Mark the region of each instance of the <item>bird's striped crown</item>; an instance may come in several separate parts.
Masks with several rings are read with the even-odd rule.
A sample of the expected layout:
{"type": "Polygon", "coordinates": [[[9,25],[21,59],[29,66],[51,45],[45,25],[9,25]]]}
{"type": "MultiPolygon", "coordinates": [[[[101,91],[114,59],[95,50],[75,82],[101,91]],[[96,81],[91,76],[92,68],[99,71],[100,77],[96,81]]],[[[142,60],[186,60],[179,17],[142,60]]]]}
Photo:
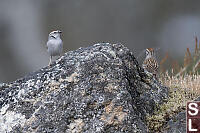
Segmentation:
{"type": "Polygon", "coordinates": [[[51,32],[50,33],[50,34],[61,33],[63,32],[59,30],[55,30],[51,32]]]}
{"type": "Polygon", "coordinates": [[[49,33],[49,39],[54,38],[55,39],[59,37],[61,36],[59,35],[63,32],[59,30],[56,30],[49,33]]]}
{"type": "Polygon", "coordinates": [[[153,48],[147,48],[145,52],[146,54],[146,58],[155,57],[155,53],[153,48]]]}

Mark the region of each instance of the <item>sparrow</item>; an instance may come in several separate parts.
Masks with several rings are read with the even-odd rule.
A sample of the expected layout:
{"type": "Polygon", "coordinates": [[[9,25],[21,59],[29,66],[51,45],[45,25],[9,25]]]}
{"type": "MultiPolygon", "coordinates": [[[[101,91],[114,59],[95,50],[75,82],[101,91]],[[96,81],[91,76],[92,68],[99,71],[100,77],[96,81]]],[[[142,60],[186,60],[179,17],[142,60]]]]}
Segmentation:
{"type": "Polygon", "coordinates": [[[142,66],[144,70],[148,72],[153,74],[155,77],[156,78],[158,78],[158,70],[159,66],[155,56],[155,53],[153,48],[147,48],[145,51],[146,57],[144,61],[143,62],[142,66]]]}
{"type": "Polygon", "coordinates": [[[47,46],[47,50],[50,56],[49,66],[50,64],[51,66],[52,61],[52,57],[55,56],[60,56],[62,52],[63,48],[63,41],[61,39],[61,33],[63,33],[59,30],[54,31],[50,32],[50,33],[48,37],[47,46]]]}

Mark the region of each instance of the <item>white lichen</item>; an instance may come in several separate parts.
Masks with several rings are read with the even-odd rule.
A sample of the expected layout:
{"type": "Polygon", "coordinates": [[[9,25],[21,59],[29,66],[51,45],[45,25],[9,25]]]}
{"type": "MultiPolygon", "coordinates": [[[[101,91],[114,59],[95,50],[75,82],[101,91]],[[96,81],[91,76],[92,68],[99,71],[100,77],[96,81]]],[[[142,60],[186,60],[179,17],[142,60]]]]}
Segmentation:
{"type": "Polygon", "coordinates": [[[78,118],[80,119],[73,120],[75,121],[72,123],[71,122],[69,126],[68,124],[69,130],[68,131],[72,133],[81,133],[82,131],[83,126],[85,125],[82,119],[78,118]]]}
{"type": "Polygon", "coordinates": [[[3,133],[12,131],[13,127],[19,125],[23,126],[26,120],[25,117],[25,115],[22,115],[22,114],[10,111],[7,111],[7,110],[9,107],[9,105],[5,105],[5,106],[1,108],[0,113],[0,133],[3,133]]]}

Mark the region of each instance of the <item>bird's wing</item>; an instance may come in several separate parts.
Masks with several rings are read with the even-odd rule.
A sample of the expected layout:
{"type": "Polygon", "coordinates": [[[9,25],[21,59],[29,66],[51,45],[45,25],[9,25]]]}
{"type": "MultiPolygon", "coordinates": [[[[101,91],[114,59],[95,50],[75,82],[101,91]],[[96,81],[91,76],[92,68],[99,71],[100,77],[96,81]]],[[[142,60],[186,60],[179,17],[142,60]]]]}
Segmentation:
{"type": "Polygon", "coordinates": [[[146,59],[143,63],[143,68],[147,70],[148,72],[153,73],[157,73],[158,69],[159,65],[158,67],[158,61],[157,63],[156,59],[152,58],[148,58],[150,59],[146,59]]]}

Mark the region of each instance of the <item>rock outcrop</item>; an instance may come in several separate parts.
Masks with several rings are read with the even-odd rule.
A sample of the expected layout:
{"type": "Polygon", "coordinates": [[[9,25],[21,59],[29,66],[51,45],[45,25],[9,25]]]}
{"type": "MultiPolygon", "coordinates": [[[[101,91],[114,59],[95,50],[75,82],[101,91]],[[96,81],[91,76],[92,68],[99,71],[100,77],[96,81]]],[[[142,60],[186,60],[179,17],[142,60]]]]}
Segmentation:
{"type": "Polygon", "coordinates": [[[49,66],[43,68],[11,83],[1,84],[0,89],[0,132],[32,132],[77,133],[82,132],[86,133],[115,132],[119,133],[122,132],[147,132],[148,130],[145,119],[146,115],[151,115],[160,103],[161,105],[168,95],[168,89],[162,85],[149,74],[144,73],[143,69],[141,69],[132,53],[127,48],[120,44],[115,44],[101,43],[85,48],[81,48],[77,50],[65,53],[62,57],[49,66]]]}

